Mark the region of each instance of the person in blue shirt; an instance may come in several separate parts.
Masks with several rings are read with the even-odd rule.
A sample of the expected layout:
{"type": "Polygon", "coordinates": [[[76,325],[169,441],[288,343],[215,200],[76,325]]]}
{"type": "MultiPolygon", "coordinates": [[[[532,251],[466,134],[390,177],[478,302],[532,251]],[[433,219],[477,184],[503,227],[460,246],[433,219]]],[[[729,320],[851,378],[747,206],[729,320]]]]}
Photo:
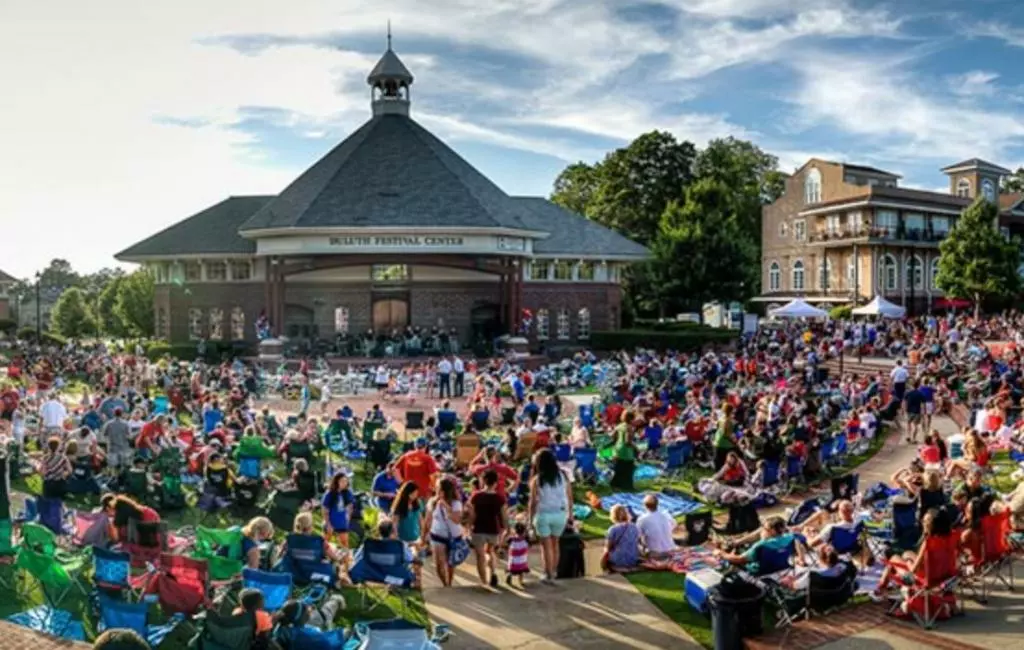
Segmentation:
{"type": "Polygon", "coordinates": [[[329,541],[333,534],[341,547],[348,548],[348,534],[351,524],[351,520],[354,508],[355,497],[351,489],[348,476],[343,473],[333,475],[328,488],[321,501],[325,530],[325,536],[329,541]]]}
{"type": "Polygon", "coordinates": [[[935,389],[931,384],[931,379],[926,377],[922,381],[918,389],[923,399],[922,430],[926,432],[931,431],[931,420],[935,410],[935,389]]]}
{"type": "Polygon", "coordinates": [[[204,433],[208,434],[214,431],[223,420],[223,412],[220,410],[217,402],[213,401],[210,407],[203,412],[203,419],[204,433]]]}
{"type": "Polygon", "coordinates": [[[661,425],[658,420],[652,418],[644,430],[644,435],[648,445],[648,453],[657,452],[660,448],[663,435],[663,430],[661,425]]]}
{"type": "Polygon", "coordinates": [[[351,421],[354,417],[354,412],[352,408],[346,403],[339,409],[336,416],[340,419],[351,421]]]}
{"type": "Polygon", "coordinates": [[[524,418],[529,419],[532,424],[536,424],[540,413],[540,409],[535,400],[535,396],[531,394],[527,398],[527,402],[523,409],[523,414],[524,418]]]}
{"type": "Polygon", "coordinates": [[[384,422],[386,421],[386,417],[379,404],[374,404],[371,409],[367,414],[367,421],[384,422]]]}
{"type": "Polygon", "coordinates": [[[922,427],[922,417],[924,409],[925,398],[920,389],[920,385],[918,381],[904,396],[904,400],[907,426],[907,436],[906,441],[912,444],[916,444],[918,435],[922,427]]]}
{"type": "Polygon", "coordinates": [[[390,462],[385,469],[377,474],[374,478],[371,489],[377,506],[382,512],[390,512],[395,497],[401,484],[395,473],[395,462],[390,462]]]}

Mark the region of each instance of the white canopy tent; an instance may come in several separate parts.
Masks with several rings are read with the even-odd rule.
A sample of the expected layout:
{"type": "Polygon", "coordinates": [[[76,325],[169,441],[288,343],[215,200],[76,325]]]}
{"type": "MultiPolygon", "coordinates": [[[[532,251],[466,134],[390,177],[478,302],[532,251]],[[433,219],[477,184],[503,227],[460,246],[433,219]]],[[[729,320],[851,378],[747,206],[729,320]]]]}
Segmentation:
{"type": "Polygon", "coordinates": [[[800,299],[796,299],[771,312],[770,316],[774,318],[824,318],[828,316],[828,312],[824,310],[817,308],[800,299]]]}
{"type": "Polygon", "coordinates": [[[903,307],[890,302],[884,298],[876,295],[869,303],[861,307],[853,309],[851,313],[856,316],[880,316],[886,318],[903,318],[907,310],[903,307]]]}

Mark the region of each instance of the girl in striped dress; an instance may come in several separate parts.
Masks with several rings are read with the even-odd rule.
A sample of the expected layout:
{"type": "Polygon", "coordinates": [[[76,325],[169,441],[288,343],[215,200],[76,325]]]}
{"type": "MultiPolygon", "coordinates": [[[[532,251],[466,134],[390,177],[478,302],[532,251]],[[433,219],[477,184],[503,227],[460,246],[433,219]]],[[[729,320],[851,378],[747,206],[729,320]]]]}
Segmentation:
{"type": "Polygon", "coordinates": [[[524,585],[524,576],[530,572],[528,559],[529,545],[526,536],[527,531],[525,523],[517,522],[514,526],[514,533],[509,541],[507,563],[506,585],[512,586],[513,577],[515,577],[521,589],[524,585]]]}

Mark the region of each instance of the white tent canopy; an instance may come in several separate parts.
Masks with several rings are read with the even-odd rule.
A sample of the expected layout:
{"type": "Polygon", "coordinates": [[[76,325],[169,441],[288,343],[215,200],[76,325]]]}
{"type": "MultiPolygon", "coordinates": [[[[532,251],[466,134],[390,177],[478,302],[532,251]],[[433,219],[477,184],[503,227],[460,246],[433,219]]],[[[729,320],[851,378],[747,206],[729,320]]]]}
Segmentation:
{"type": "Polygon", "coordinates": [[[861,307],[853,309],[851,313],[857,316],[880,316],[886,318],[901,318],[905,316],[906,312],[905,308],[890,302],[880,296],[875,296],[869,303],[861,307]]]}
{"type": "Polygon", "coordinates": [[[828,316],[828,312],[813,306],[802,300],[796,299],[771,312],[770,316],[774,318],[823,318],[828,316]]]}

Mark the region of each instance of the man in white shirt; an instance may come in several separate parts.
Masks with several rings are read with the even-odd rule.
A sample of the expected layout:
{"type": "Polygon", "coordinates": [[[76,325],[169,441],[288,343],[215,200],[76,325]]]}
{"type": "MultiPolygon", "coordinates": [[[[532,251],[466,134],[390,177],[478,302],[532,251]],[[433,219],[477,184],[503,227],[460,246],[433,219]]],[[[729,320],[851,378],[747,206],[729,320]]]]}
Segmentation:
{"type": "Polygon", "coordinates": [[[454,384],[454,397],[462,397],[464,394],[465,370],[464,361],[457,355],[453,357],[452,369],[455,375],[454,384]]]}
{"type": "Polygon", "coordinates": [[[896,365],[892,370],[890,374],[890,379],[893,385],[893,397],[902,403],[906,390],[906,384],[909,378],[909,373],[903,365],[903,360],[897,360],[896,365]]]}
{"type": "Polygon", "coordinates": [[[56,393],[52,393],[40,408],[40,415],[42,420],[43,442],[45,442],[45,438],[51,435],[60,435],[63,431],[63,425],[68,416],[67,410],[58,398],[56,393]]]}
{"type": "Polygon", "coordinates": [[[647,511],[637,519],[637,525],[640,531],[644,545],[650,554],[667,554],[677,549],[676,545],[673,539],[673,532],[676,526],[675,520],[666,512],[658,510],[658,497],[650,493],[644,500],[644,505],[647,511]]]}
{"type": "Polygon", "coordinates": [[[442,358],[438,364],[437,369],[439,398],[452,397],[451,390],[451,375],[453,368],[452,363],[446,358],[442,358]]]}

